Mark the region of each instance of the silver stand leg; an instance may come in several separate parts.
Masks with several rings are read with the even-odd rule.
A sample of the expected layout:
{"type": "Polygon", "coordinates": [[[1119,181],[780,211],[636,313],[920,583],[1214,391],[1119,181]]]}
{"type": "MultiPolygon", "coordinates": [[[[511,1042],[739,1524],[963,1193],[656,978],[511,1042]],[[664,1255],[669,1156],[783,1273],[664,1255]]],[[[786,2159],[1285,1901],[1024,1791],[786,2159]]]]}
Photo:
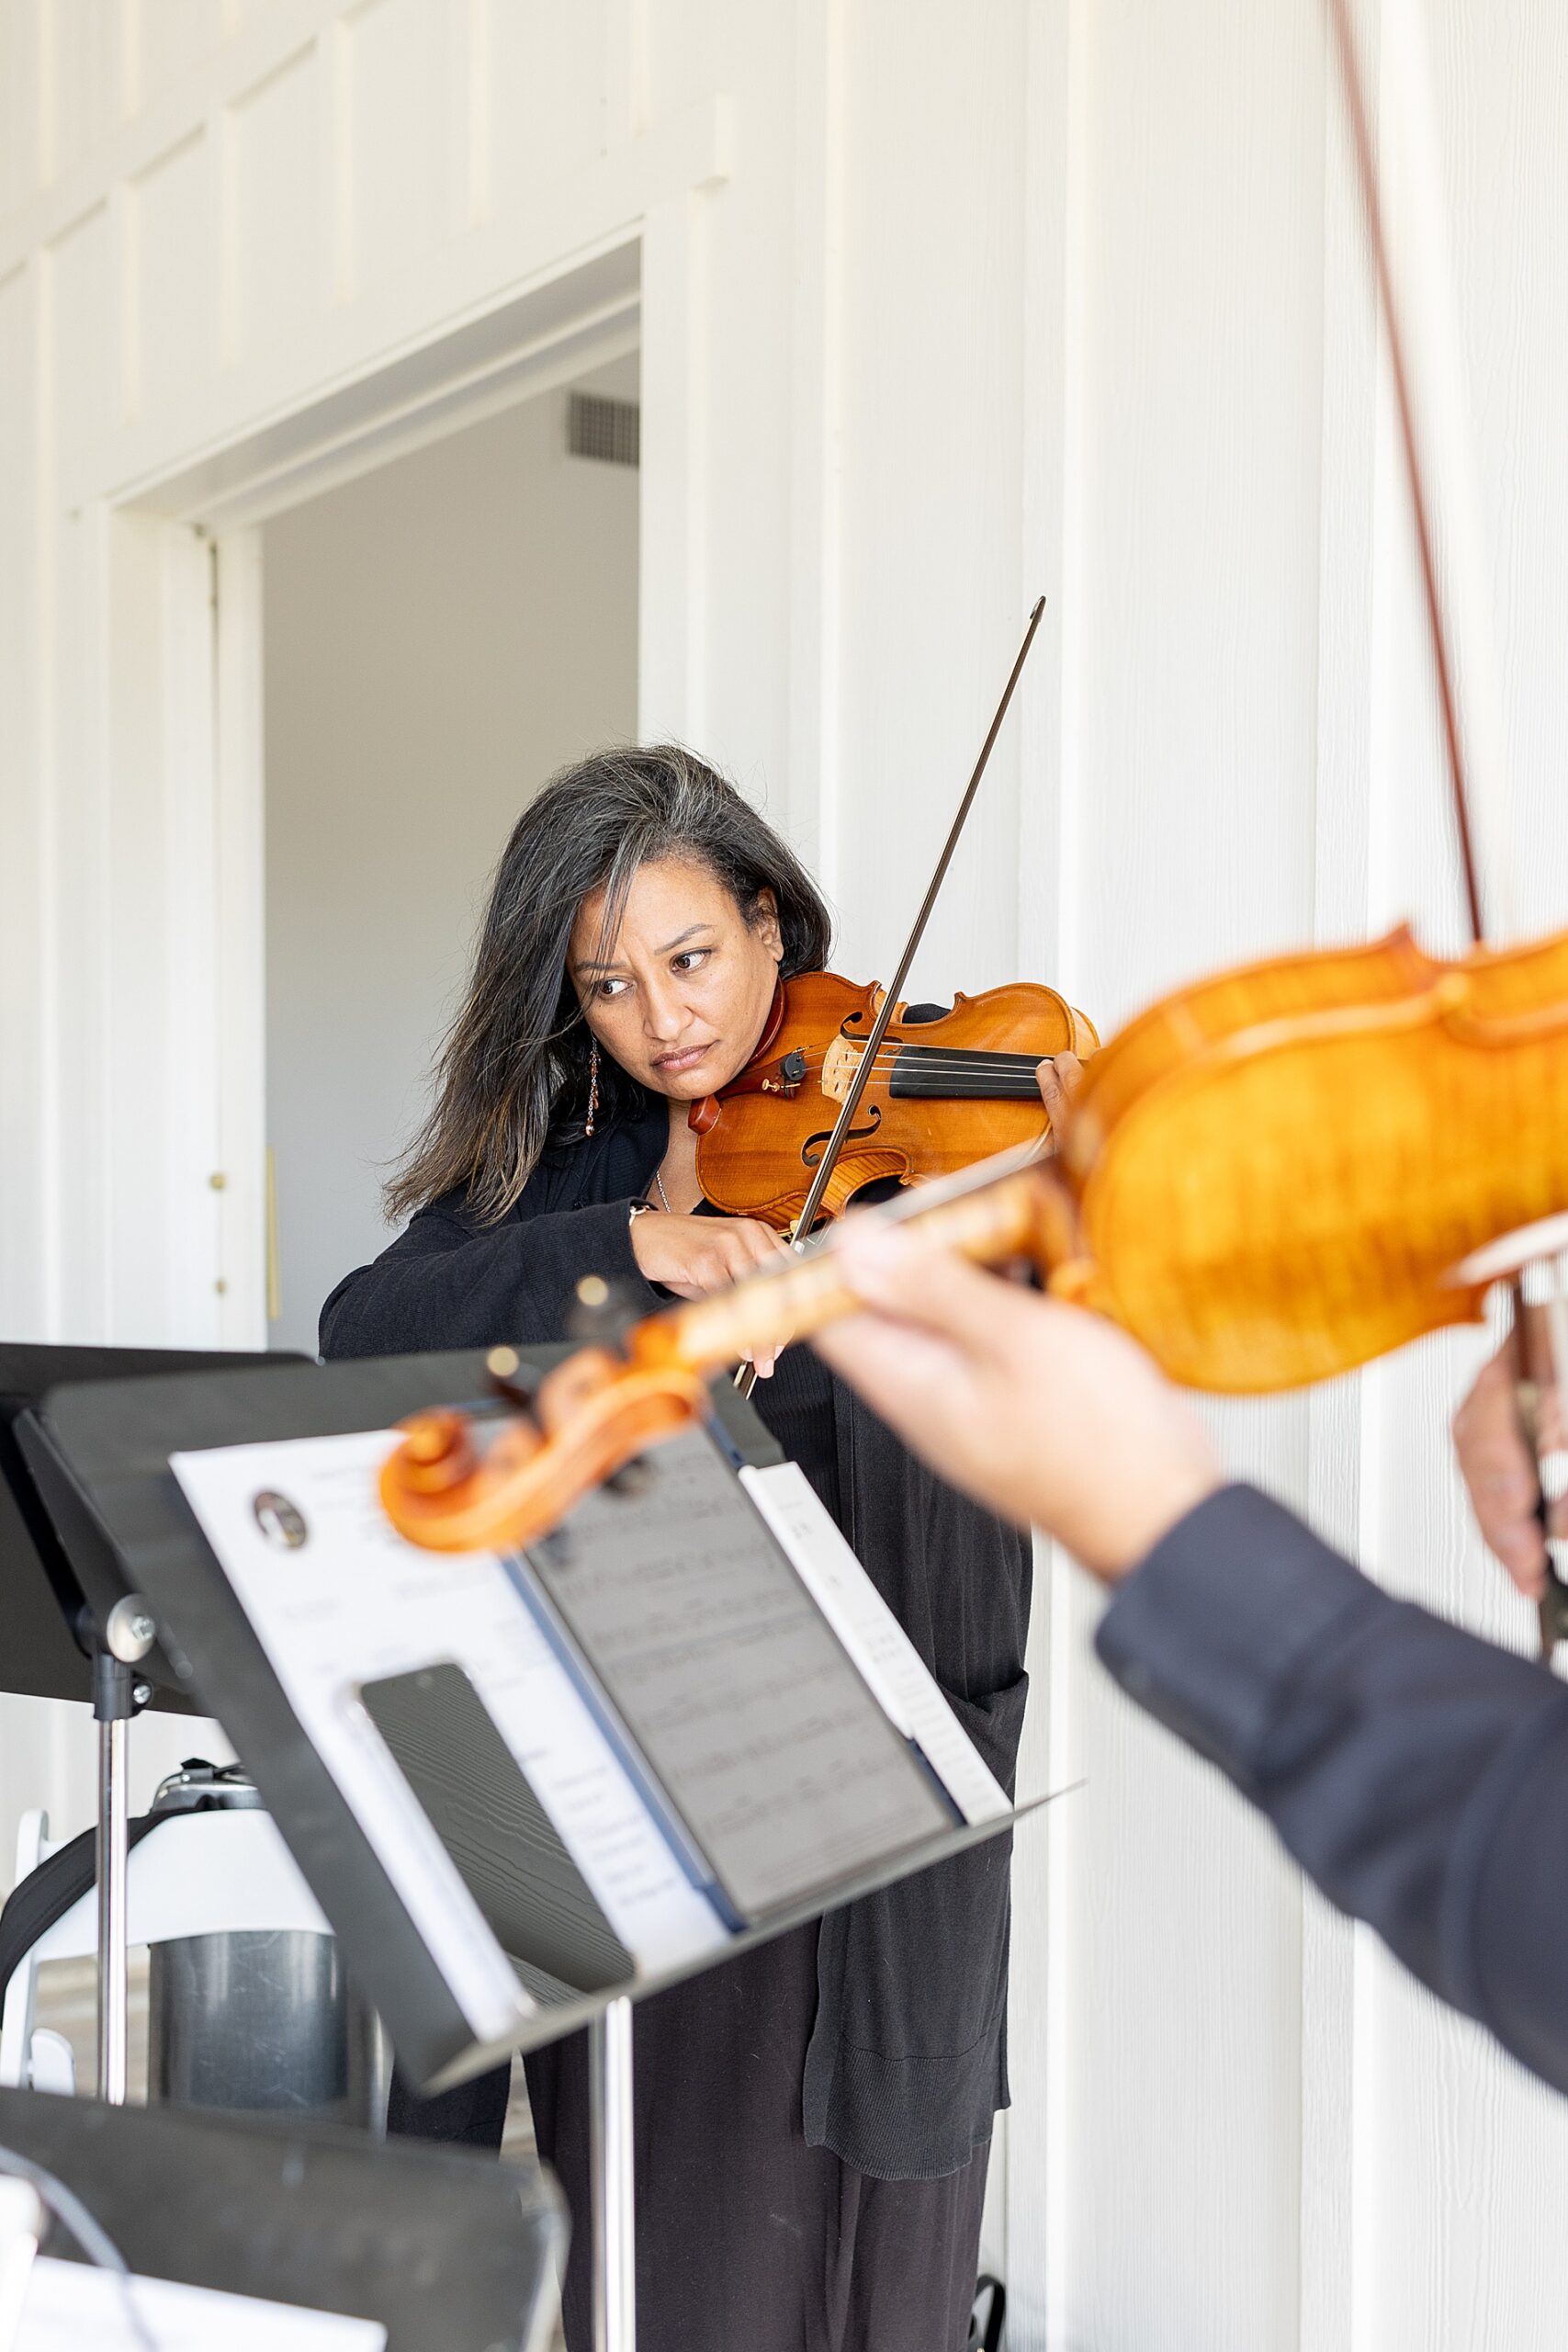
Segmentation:
{"type": "Polygon", "coordinates": [[[122,1717],[98,1723],[98,1806],[96,1833],[98,2097],[113,2104],[125,2104],[127,2093],[128,1994],[127,1943],[128,1804],[126,1775],[126,1720],[122,1717]]]}
{"type": "Polygon", "coordinates": [[[133,1670],[155,1640],[155,1623],[138,1596],[128,1595],[115,1604],[94,1650],[94,1713],[98,1728],[98,1797],[96,1827],[98,2097],[113,2104],[124,2104],[127,2094],[128,2002],[127,1961],[128,1795],[126,1770],[128,1724],[152,1693],[133,1670]]]}
{"type": "Polygon", "coordinates": [[[636,2352],[632,2001],[624,1997],[611,2001],[590,2029],[591,2165],[592,2199],[593,2352],[636,2352]]]}

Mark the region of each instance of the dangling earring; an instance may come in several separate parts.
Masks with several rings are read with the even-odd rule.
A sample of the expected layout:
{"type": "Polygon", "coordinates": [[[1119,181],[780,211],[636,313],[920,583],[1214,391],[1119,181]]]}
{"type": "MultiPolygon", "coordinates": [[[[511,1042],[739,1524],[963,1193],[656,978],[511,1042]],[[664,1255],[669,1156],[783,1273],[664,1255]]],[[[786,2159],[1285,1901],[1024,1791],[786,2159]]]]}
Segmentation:
{"type": "Polygon", "coordinates": [[[592,1042],[589,1066],[590,1077],[589,1097],[585,1125],[585,1136],[592,1137],[594,1133],[599,1096],[599,1050],[596,1039],[592,1042]]]}

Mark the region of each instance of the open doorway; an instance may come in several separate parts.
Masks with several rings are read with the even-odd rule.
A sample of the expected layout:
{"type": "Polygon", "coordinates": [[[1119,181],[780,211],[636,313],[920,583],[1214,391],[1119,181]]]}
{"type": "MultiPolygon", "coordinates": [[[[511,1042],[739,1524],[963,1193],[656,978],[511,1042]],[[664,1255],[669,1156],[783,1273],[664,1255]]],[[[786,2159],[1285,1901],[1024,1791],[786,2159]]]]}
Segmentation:
{"type": "Polygon", "coordinates": [[[319,1307],[338,1279],[385,1246],[380,1184],[422,1117],[433,1054],[455,1008],[489,874],[524,800],[553,770],[589,748],[637,734],[638,510],[636,355],[509,408],[275,516],[262,526],[265,839],[266,1122],[272,1171],[268,1344],[314,1351],[319,1307]]]}

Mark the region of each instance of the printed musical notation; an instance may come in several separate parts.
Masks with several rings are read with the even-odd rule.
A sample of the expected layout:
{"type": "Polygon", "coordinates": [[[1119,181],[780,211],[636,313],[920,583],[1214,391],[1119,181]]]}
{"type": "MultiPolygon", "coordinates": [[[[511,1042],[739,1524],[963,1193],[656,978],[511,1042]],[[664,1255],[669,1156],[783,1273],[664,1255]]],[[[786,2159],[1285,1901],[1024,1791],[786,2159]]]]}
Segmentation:
{"type": "Polygon", "coordinates": [[[562,1543],[529,1554],[529,1564],[741,1916],[755,1918],[952,1825],[908,1740],[888,1718],[790,1563],[705,1435],[695,1432],[660,1448],[637,1494],[594,1493],[570,1518],[562,1543]]]}

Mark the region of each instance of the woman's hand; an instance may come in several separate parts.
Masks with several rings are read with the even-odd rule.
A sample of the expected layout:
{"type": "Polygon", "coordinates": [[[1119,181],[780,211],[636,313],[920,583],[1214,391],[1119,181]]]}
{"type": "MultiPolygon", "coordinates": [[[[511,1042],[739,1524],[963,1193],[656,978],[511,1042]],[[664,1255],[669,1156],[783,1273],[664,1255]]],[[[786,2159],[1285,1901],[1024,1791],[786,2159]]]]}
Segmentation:
{"type": "Polygon", "coordinates": [[[818,1335],[818,1351],[940,1475],[1019,1524],[1032,1524],[1062,1541],[1084,1565],[1109,1581],[1135,1565],[1175,1523],[1225,1482],[1207,1434],[1138,1344],[1093,1314],[1025,1292],[892,1227],[860,1227],[851,1217],[840,1241],[847,1279],[871,1309],[818,1335]]]}
{"type": "MultiPolygon", "coordinates": [[[[1541,1597],[1546,1578],[1546,1544],[1538,1517],[1540,1491],[1536,1464],[1520,1425],[1515,1394],[1518,1374],[1517,1334],[1513,1333],[1482,1370],[1453,1419],[1453,1435],[1459,1462],[1482,1533],[1521,1593],[1533,1600],[1541,1597]]],[[[1549,1390],[1540,1407],[1540,1438],[1544,1453],[1562,1447],[1565,1438],[1560,1396],[1549,1390]]],[[[1552,1534],[1568,1536],[1568,1503],[1559,1502],[1552,1510],[1552,1534]]]]}
{"type": "Polygon", "coordinates": [[[1055,1133],[1082,1080],[1083,1067],[1079,1057],[1065,1051],[1036,1065],[1035,1075],[1043,1101],[1049,1115],[1052,1131],[1055,1133]]]}
{"type": "MultiPolygon", "coordinates": [[[[629,1229],[633,1253],[645,1278],[689,1300],[723,1288],[788,1254],[787,1246],[773,1229],[759,1220],[683,1215],[650,1210],[634,1216],[629,1229]]],[[[773,1355],[756,1359],[758,1375],[768,1376],[773,1369],[773,1355]]]]}

